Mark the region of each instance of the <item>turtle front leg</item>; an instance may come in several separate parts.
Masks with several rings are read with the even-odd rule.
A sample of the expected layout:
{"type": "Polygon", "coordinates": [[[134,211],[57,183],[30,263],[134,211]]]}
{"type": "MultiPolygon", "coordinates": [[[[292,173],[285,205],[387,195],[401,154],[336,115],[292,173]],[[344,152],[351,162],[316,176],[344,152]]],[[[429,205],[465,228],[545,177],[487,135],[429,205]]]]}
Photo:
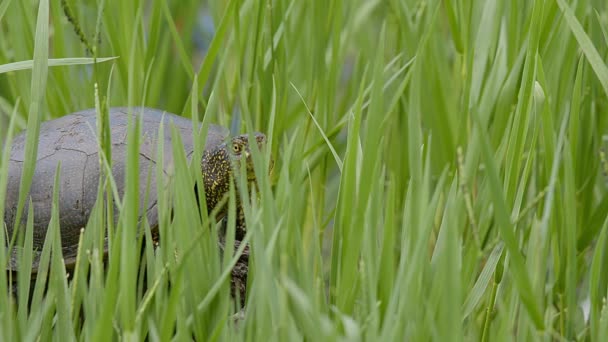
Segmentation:
{"type": "MultiPolygon", "coordinates": [[[[231,296],[235,299],[237,298],[237,292],[240,302],[240,307],[243,308],[245,304],[245,300],[248,272],[249,246],[245,246],[243,253],[239,257],[235,265],[231,270],[230,287],[231,296]]],[[[219,243],[222,256],[224,258],[225,244],[225,237],[220,235],[219,243]]],[[[241,244],[241,240],[235,240],[234,250],[237,250],[241,244]]]]}
{"type": "Polygon", "coordinates": [[[241,241],[243,240],[245,236],[247,231],[245,219],[245,216],[243,208],[241,204],[240,203],[237,207],[236,212],[235,235],[235,240],[241,241]]]}
{"type": "MultiPolygon", "coordinates": [[[[231,271],[230,287],[232,297],[237,299],[237,292],[240,303],[240,307],[243,308],[245,303],[248,272],[249,246],[245,246],[245,247],[237,262],[231,271]]],[[[236,212],[235,232],[234,241],[234,246],[233,250],[235,251],[239,248],[246,233],[246,225],[244,212],[242,206],[238,204],[236,212]]],[[[224,255],[226,239],[226,234],[228,231],[228,217],[222,218],[219,240],[221,253],[223,257],[224,255]]]]}
{"type": "MultiPolygon", "coordinates": [[[[232,297],[236,299],[238,292],[238,296],[240,303],[240,307],[244,309],[245,303],[246,293],[248,273],[249,269],[248,265],[249,251],[249,246],[246,246],[243,252],[239,258],[236,264],[231,271],[231,293],[232,297]]],[[[235,243],[235,250],[239,247],[241,242],[237,240],[235,243]]]]}

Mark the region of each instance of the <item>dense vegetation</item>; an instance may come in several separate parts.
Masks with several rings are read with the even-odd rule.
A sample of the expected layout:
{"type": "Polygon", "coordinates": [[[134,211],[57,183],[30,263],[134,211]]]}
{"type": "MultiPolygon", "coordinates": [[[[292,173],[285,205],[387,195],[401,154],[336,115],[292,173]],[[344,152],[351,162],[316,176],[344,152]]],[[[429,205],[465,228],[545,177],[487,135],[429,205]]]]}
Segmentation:
{"type": "MultiPolygon", "coordinates": [[[[150,1],[3,0],[0,6],[0,217],[4,210],[9,138],[27,127],[29,148],[34,148],[40,121],[92,107],[147,105],[208,122],[221,123],[236,132],[260,130],[270,137],[268,154],[255,156],[258,172],[272,153],[276,162],[270,178],[259,171],[259,196],[245,207],[252,253],[246,310],[242,320],[235,320],[227,276],[233,258],[219,259],[214,222],[193,207],[193,182],[200,180],[182,158],[177,161],[174,187],[161,193],[161,245],[156,252],[147,247],[140,257],[141,236],[134,231],[137,193],[128,191],[120,206],[121,219],[115,226],[106,220],[108,208],[99,200],[84,234],[74,279],[68,283],[59,251],[58,219],[51,220],[42,266],[49,274],[30,283],[27,261],[14,280],[21,293],[33,290],[31,308],[23,295],[16,302],[10,297],[6,272],[0,272],[0,340],[168,339],[339,340],[599,340],[608,335],[607,285],[608,241],[608,164],[604,152],[608,127],[608,2],[599,0],[428,1],[406,0],[288,0],[150,1]],[[98,234],[109,230],[112,246],[104,268],[98,234]],[[147,269],[146,277],[137,277],[141,266],[147,269]]],[[[137,181],[135,158],[129,159],[127,181],[137,181]]],[[[7,251],[0,248],[0,265],[7,265],[7,251]]],[[[103,188],[112,196],[111,180],[103,178],[103,188]]],[[[146,224],[144,239],[151,239],[146,224]]]]}

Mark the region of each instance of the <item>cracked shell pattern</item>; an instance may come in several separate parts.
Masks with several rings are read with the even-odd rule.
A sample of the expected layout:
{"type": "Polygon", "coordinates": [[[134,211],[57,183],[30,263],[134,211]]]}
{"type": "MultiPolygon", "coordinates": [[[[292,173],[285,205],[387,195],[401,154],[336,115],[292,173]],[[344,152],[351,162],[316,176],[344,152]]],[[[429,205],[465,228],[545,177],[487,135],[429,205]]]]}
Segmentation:
{"type": "MultiPolygon", "coordinates": [[[[86,224],[97,197],[99,170],[96,122],[96,114],[93,108],[41,123],[39,141],[33,180],[29,194],[31,198],[34,212],[34,248],[38,250],[42,248],[51,214],[51,199],[53,195],[53,183],[57,166],[61,161],[61,169],[59,189],[59,209],[61,226],[60,230],[66,263],[73,262],[80,231],[86,224]]],[[[146,179],[150,168],[156,168],[156,154],[159,123],[165,124],[163,169],[167,173],[172,173],[173,166],[171,136],[168,132],[171,122],[180,133],[186,155],[191,158],[194,148],[192,138],[192,120],[160,110],[134,107],[132,111],[134,117],[142,119],[141,132],[142,134],[139,165],[140,179],[146,179]]],[[[23,164],[26,158],[25,151],[26,134],[23,132],[14,138],[8,167],[8,178],[5,219],[9,236],[13,234],[23,164]]],[[[126,145],[128,116],[128,108],[110,108],[109,113],[111,132],[113,166],[112,171],[120,197],[123,195],[127,149],[126,145]]],[[[140,210],[146,213],[151,226],[157,225],[156,204],[156,185],[155,172],[150,172],[150,190],[147,205],[144,209],[145,182],[140,182],[140,210]]],[[[228,130],[222,126],[210,125],[205,146],[211,148],[224,142],[228,136],[228,130]]],[[[28,215],[23,215],[22,223],[26,222],[28,215]]],[[[23,211],[28,213],[28,203],[23,211]]],[[[11,259],[11,268],[15,266],[11,259]]],[[[37,265],[34,259],[34,270],[37,265]]]]}

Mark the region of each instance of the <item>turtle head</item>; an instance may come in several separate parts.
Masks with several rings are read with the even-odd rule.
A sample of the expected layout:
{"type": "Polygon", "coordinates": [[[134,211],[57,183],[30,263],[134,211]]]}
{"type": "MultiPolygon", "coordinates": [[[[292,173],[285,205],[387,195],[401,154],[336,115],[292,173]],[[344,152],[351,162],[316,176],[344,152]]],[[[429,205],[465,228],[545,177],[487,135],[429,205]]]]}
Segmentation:
{"type": "MultiPolygon", "coordinates": [[[[230,146],[226,146],[226,149],[229,149],[231,163],[234,172],[238,175],[243,159],[245,159],[246,172],[247,178],[250,181],[255,180],[255,176],[254,167],[251,149],[252,144],[249,143],[249,134],[244,134],[233,137],[229,143],[230,146]]],[[[254,132],[252,135],[260,151],[262,151],[266,144],[266,136],[259,132],[254,132]]],[[[269,172],[271,171],[274,163],[271,157],[269,168],[269,172]]]]}
{"type": "MultiPolygon", "coordinates": [[[[208,206],[210,210],[216,205],[229,190],[231,178],[238,177],[244,159],[244,164],[248,181],[253,181],[256,179],[255,175],[249,134],[244,134],[233,137],[222,143],[207,149],[204,153],[201,164],[208,206]]],[[[252,136],[259,149],[262,151],[266,144],[266,135],[255,131],[252,136]]],[[[271,157],[269,168],[269,172],[273,169],[274,162],[271,157]]]]}

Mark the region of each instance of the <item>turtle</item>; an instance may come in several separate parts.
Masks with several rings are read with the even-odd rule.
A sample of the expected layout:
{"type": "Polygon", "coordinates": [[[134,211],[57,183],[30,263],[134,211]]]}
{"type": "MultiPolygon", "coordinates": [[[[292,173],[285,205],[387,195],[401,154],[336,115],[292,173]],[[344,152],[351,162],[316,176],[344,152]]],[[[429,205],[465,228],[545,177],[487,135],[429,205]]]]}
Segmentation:
{"type": "MultiPolygon", "coordinates": [[[[54,178],[58,162],[61,161],[59,200],[60,231],[65,268],[73,268],[76,261],[80,232],[86,225],[97,196],[100,173],[99,158],[99,146],[96,136],[96,109],[87,109],[41,123],[35,170],[29,194],[34,208],[33,246],[35,250],[32,271],[32,277],[37,272],[40,253],[45,239],[47,227],[50,220],[54,178]]],[[[186,156],[190,163],[194,152],[193,125],[191,120],[162,110],[143,107],[114,107],[109,109],[109,125],[111,133],[112,172],[120,198],[124,193],[124,182],[126,167],[128,119],[130,114],[141,120],[141,141],[139,153],[139,184],[140,212],[145,214],[152,230],[158,229],[156,171],[148,172],[151,167],[157,167],[158,132],[161,122],[168,128],[171,122],[180,134],[186,156]],[[145,209],[144,205],[147,184],[150,186],[145,209]]],[[[201,161],[208,213],[215,207],[230,188],[230,178],[238,166],[242,157],[246,158],[247,175],[248,181],[256,180],[249,145],[249,133],[231,137],[227,128],[210,124],[201,161]]],[[[21,224],[15,225],[20,182],[25,156],[25,131],[13,139],[8,166],[8,179],[4,220],[9,242],[16,230],[24,229],[25,213],[21,224]]],[[[167,175],[173,173],[173,158],[171,134],[164,134],[164,157],[162,168],[167,175]]],[[[252,136],[261,150],[266,145],[266,135],[255,131],[252,136]]],[[[17,271],[17,261],[12,252],[8,267],[10,271],[17,271]]],[[[244,284],[233,281],[232,285],[242,288],[244,284]]],[[[272,169],[273,163],[271,158],[269,173],[272,169]]],[[[242,277],[242,267],[237,273],[242,277]]],[[[243,226],[245,221],[236,224],[243,226]]],[[[224,210],[220,210],[220,218],[224,210]]]]}

